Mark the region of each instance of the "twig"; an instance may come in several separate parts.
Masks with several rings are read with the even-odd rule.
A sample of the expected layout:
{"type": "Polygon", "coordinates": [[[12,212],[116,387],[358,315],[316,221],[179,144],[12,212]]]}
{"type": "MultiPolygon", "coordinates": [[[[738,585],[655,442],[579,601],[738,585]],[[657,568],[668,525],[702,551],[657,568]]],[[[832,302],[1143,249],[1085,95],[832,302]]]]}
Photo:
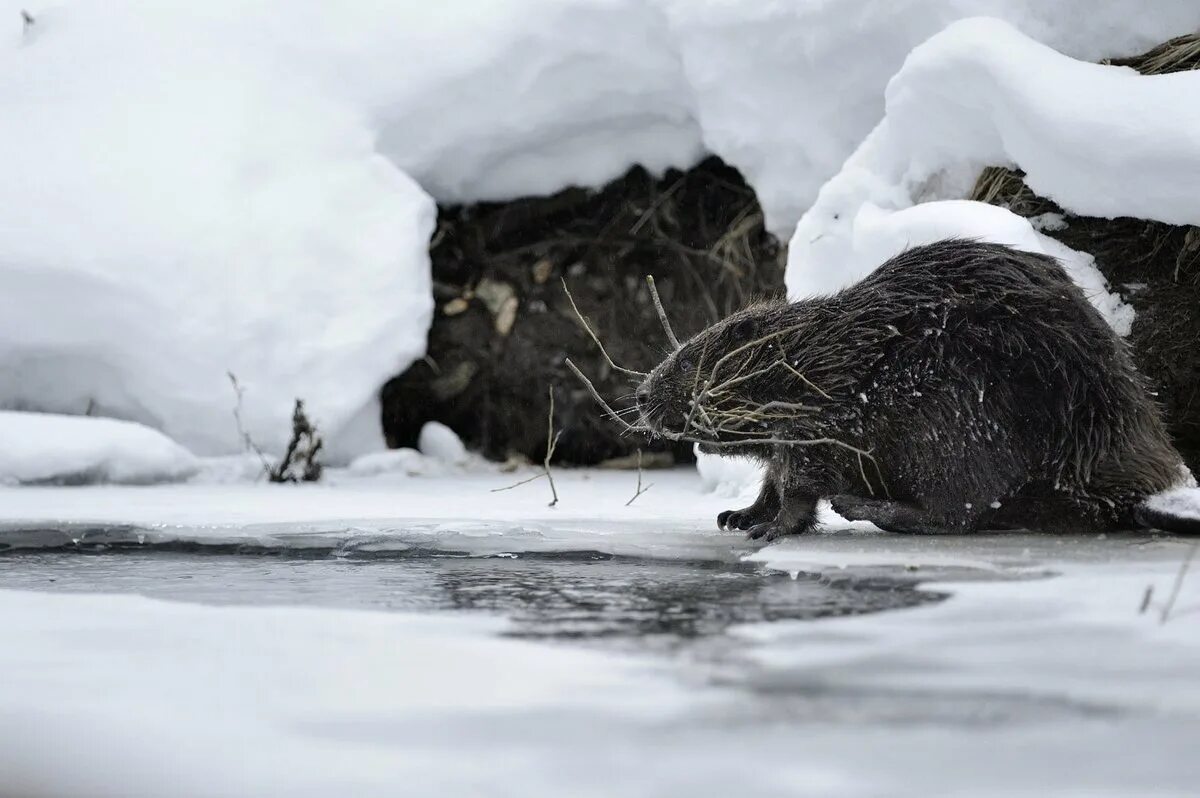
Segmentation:
{"type": "Polygon", "coordinates": [[[585,329],[596,344],[609,366],[616,370],[629,375],[644,378],[648,373],[631,370],[617,365],[609,355],[598,337],[578,308],[573,297],[568,288],[565,279],[561,279],[564,291],[576,315],[585,329]]]}
{"type": "Polygon", "coordinates": [[[536,480],[548,476],[547,472],[542,472],[507,486],[491,489],[490,492],[500,492],[510,490],[536,480]]]}
{"type": "Polygon", "coordinates": [[[593,397],[608,415],[628,432],[651,432],[648,427],[632,425],[620,417],[600,394],[593,384],[568,357],[564,362],[587,388],[593,397]]]}
{"type": "Polygon", "coordinates": [[[809,379],[785,360],[780,359],[780,363],[810,388],[826,399],[831,401],[833,400],[831,396],[809,380],[809,379]]]}
{"type": "Polygon", "coordinates": [[[241,439],[246,450],[254,452],[262,463],[262,471],[260,477],[270,477],[273,469],[271,464],[261,449],[253,440],[250,435],[245,429],[241,412],[244,389],[231,371],[227,371],[227,375],[235,392],[236,401],[233,413],[238,434],[241,439]]]}
{"type": "Polygon", "coordinates": [[[550,462],[555,450],[562,431],[554,432],[553,420],[554,414],[554,395],[553,386],[548,389],[550,399],[548,415],[547,436],[547,448],[543,463],[543,471],[539,473],[514,483],[500,488],[491,489],[490,492],[500,492],[513,489],[545,477],[549,483],[552,494],[552,501],[547,505],[554,508],[559,500],[550,466],[550,462]]]}
{"type": "Polygon", "coordinates": [[[664,192],[657,197],[639,218],[630,228],[628,233],[636,235],[644,225],[676,190],[682,186],[686,176],[678,179],[664,192]]]}
{"type": "Polygon", "coordinates": [[[653,275],[647,275],[646,280],[652,300],[662,326],[667,337],[674,349],[679,349],[681,345],[670,324],[656,287],[653,275]]]}
{"type": "Polygon", "coordinates": [[[642,451],[639,447],[637,451],[637,486],[635,494],[626,502],[625,506],[628,507],[641,495],[653,487],[653,482],[643,487],[642,484],[643,471],[642,466],[642,451]]]}
{"type": "Polygon", "coordinates": [[[1169,620],[1171,612],[1174,607],[1191,562],[1200,547],[1200,543],[1194,543],[1189,549],[1176,575],[1171,592],[1161,611],[1160,618],[1160,623],[1164,624],[1169,620]]]}
{"type": "Polygon", "coordinates": [[[549,398],[549,405],[547,431],[547,449],[543,464],[545,473],[552,492],[552,500],[548,506],[555,507],[558,502],[558,496],[550,468],[550,462],[561,434],[561,430],[555,435],[554,430],[554,391],[552,385],[548,388],[549,398]]]}

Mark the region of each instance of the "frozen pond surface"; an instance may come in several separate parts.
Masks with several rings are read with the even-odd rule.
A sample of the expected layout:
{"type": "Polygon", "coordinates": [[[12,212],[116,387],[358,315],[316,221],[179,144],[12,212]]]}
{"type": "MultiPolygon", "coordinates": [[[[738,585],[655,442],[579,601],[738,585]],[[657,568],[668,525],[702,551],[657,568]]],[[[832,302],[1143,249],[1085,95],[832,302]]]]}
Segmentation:
{"type": "Polygon", "coordinates": [[[699,493],[690,474],[654,474],[655,489],[627,509],[629,474],[563,474],[560,507],[549,511],[539,493],[488,493],[513,477],[493,474],[296,490],[251,486],[0,491],[0,775],[0,796],[19,795],[815,795],[1194,795],[1200,778],[1200,586],[1180,571],[1192,542],[1139,536],[1039,537],[1019,534],[936,538],[890,536],[856,525],[759,548],[713,528],[711,515],[731,501],[699,493]]]}
{"type": "Polygon", "coordinates": [[[94,593],[100,585],[107,592],[133,593],[156,598],[212,604],[306,606],[419,612],[472,610],[510,619],[513,637],[623,641],[624,647],[670,645],[721,634],[734,624],[837,616],[914,606],[939,599],[939,594],[915,589],[913,580],[881,577],[790,575],[755,564],[615,558],[601,553],[471,556],[432,553],[360,557],[121,552],[88,554],[38,553],[0,557],[0,589],[41,590],[94,593]]]}

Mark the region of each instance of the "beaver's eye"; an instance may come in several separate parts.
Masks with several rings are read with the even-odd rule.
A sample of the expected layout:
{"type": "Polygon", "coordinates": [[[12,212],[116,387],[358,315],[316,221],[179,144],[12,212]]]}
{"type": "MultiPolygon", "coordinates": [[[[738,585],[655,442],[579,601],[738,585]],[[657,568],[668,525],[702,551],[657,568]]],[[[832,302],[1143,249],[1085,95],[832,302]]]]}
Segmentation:
{"type": "Polygon", "coordinates": [[[681,355],[677,361],[678,368],[683,372],[690,372],[695,365],[689,355],[681,355]]]}

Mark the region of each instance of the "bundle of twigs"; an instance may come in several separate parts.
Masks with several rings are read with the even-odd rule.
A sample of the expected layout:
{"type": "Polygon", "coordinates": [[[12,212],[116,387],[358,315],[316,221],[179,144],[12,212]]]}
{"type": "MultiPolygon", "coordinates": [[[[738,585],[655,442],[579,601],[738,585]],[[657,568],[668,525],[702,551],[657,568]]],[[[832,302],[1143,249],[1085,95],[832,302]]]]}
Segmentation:
{"type": "MultiPolygon", "coordinates": [[[[631,423],[620,415],[599,392],[589,378],[568,358],[565,363],[586,388],[608,417],[629,433],[642,433],[677,441],[697,443],[711,450],[745,450],[751,447],[834,446],[850,452],[856,457],[861,477],[873,494],[872,484],[865,474],[864,461],[871,462],[882,486],[880,469],[870,451],[833,437],[805,438],[782,437],[771,430],[785,427],[803,415],[818,412],[814,405],[780,401],[750,403],[733,388],[777,370],[782,376],[796,379],[825,399],[832,398],[793,366],[784,355],[785,347],[780,344],[801,330],[798,325],[778,329],[762,335],[717,356],[706,373],[708,352],[703,350],[695,369],[689,400],[689,410],[680,431],[654,429],[641,422],[631,423]]],[[[581,324],[598,347],[609,367],[643,381],[649,373],[624,368],[614,362],[587,320],[579,311],[564,280],[563,287],[581,324]]],[[[676,350],[681,346],[671,327],[651,276],[647,282],[665,334],[676,350]]]]}

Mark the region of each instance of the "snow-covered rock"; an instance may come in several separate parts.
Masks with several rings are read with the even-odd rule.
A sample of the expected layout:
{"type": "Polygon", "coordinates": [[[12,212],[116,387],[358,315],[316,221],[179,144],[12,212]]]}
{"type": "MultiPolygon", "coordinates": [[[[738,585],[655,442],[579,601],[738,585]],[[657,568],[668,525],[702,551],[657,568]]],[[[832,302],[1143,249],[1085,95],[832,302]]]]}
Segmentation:
{"type": "Polygon", "coordinates": [[[187,450],[157,431],[136,423],[91,417],[0,411],[0,484],[68,484],[113,483],[142,484],[179,481],[194,475],[199,467],[197,459],[187,450]]]}
{"type": "Polygon", "coordinates": [[[418,448],[423,455],[437,460],[448,465],[462,465],[466,463],[469,457],[465,447],[458,435],[446,425],[432,421],[423,425],[420,431],[418,439],[418,448]]]}
{"type": "Polygon", "coordinates": [[[368,453],[355,458],[348,466],[346,471],[353,477],[372,477],[382,475],[393,475],[416,476],[424,474],[429,470],[429,460],[418,451],[410,448],[395,449],[368,453]]]}
{"type": "Polygon", "coordinates": [[[1117,331],[1128,333],[1133,311],[1109,292],[1091,257],[1059,245],[1009,211],[977,203],[941,201],[965,196],[984,165],[1012,163],[1026,171],[1030,187],[1076,213],[1104,216],[1132,216],[1174,223],[1200,223],[1200,202],[1184,188],[1200,179],[1200,106],[1185,99],[1200,98],[1200,73],[1146,77],[1128,69],[1080,62],[1052,50],[997,19],[974,19],[958,22],[914,50],[887,88],[887,114],[837,174],[823,187],[816,202],[798,224],[789,250],[788,288],[795,295],[826,292],[852,282],[904,247],[954,235],[978,237],[1056,256],[1117,331]]]}

